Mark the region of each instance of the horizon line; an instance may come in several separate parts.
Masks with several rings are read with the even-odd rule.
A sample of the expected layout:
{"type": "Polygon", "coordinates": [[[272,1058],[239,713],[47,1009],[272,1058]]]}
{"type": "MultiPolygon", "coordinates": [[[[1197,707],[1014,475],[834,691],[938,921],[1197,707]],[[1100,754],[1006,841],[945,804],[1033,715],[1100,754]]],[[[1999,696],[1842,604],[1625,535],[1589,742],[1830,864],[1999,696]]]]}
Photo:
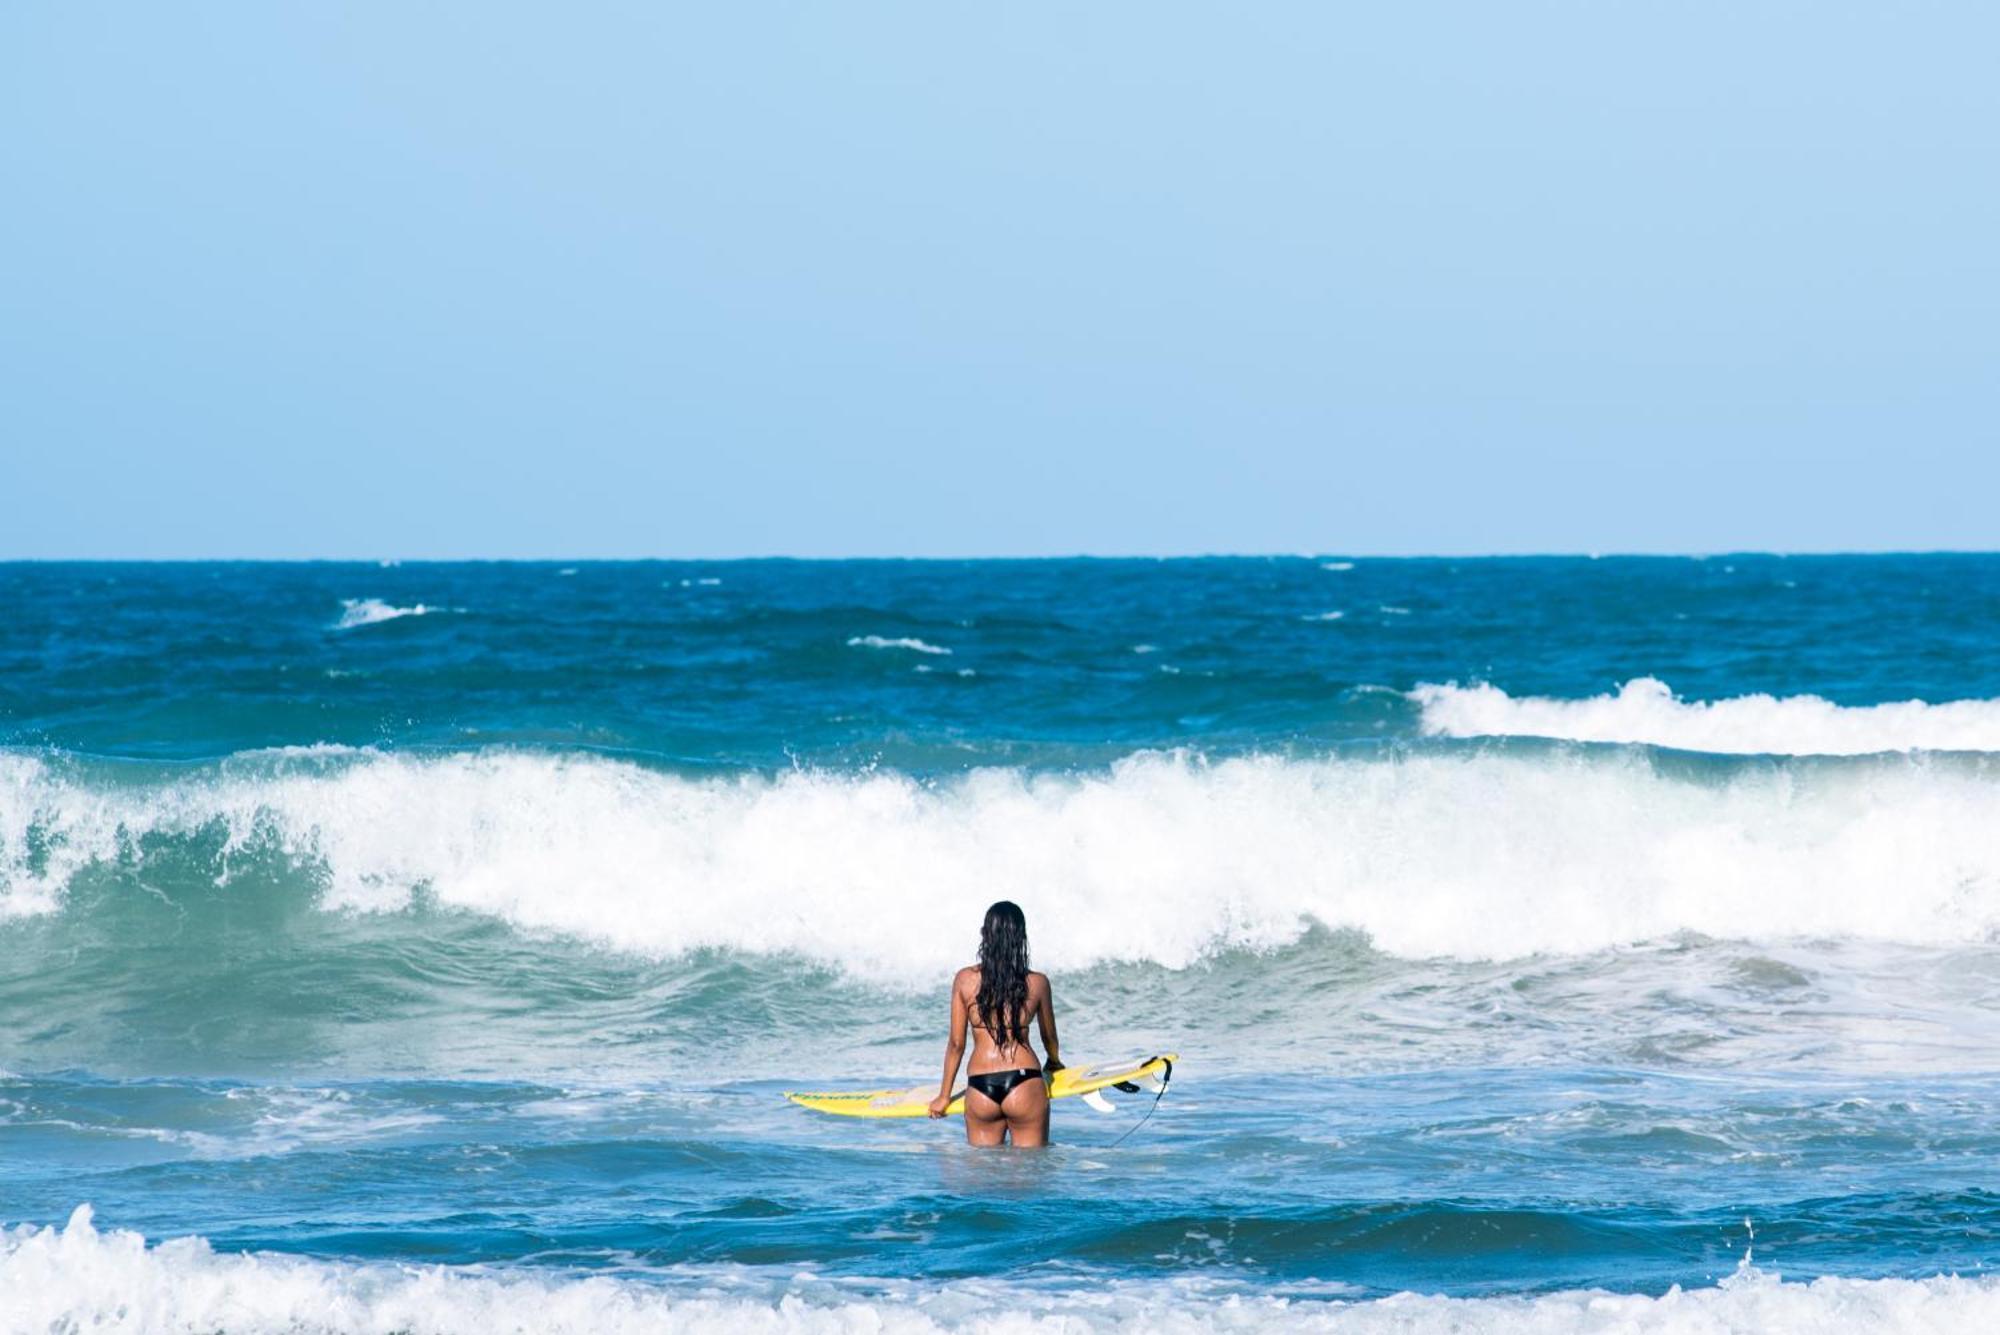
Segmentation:
{"type": "Polygon", "coordinates": [[[1440,551],[1391,553],[1356,551],[1230,551],[1105,553],[1099,552],[951,555],[923,554],[882,554],[806,555],[783,553],[689,556],[466,555],[434,556],[355,555],[315,556],[0,556],[0,565],[197,565],[202,564],[347,565],[493,564],[554,565],[781,563],[938,563],[1117,562],[1342,560],[1365,561],[1499,560],[1707,560],[1732,557],[1801,558],[1973,556],[2000,556],[2000,548],[1769,548],[1729,547],[1700,550],[1440,551]]]}

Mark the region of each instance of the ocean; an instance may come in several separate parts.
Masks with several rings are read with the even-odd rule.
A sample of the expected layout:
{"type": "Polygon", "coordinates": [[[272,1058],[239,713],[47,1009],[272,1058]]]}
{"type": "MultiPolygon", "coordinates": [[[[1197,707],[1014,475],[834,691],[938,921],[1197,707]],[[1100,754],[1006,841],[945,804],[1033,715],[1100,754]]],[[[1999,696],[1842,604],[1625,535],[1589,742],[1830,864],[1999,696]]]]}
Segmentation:
{"type": "Polygon", "coordinates": [[[1325,555],[1263,559],[636,563],[0,564],[0,1331],[1249,1331],[2000,1330],[2000,556],[1383,560],[1325,555]],[[970,1151],[956,1122],[863,1122],[808,1114],[781,1092],[935,1081],[952,970],[971,960],[983,909],[999,897],[1022,904],[1072,1063],[1178,1051],[1169,1092],[1057,1104],[1048,1151],[970,1151]]]}

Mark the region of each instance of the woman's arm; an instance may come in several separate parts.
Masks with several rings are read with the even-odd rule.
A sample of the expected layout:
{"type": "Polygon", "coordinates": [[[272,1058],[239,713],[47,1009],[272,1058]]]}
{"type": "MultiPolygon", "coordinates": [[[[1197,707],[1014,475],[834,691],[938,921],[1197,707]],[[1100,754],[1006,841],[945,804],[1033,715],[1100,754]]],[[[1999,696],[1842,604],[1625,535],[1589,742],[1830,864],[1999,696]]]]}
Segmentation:
{"type": "Polygon", "coordinates": [[[1061,1068],[1063,1064],[1059,1057],[1059,1045],[1051,985],[1044,975],[1044,984],[1036,1018],[1046,1055],[1045,1070],[1051,1072],[1061,1068]]]}
{"type": "Polygon", "coordinates": [[[952,1098],[958,1070],[964,1054],[970,1016],[961,985],[962,973],[953,981],[949,1027],[944,1058],[944,1068],[938,1096],[929,1104],[929,1116],[934,1119],[943,1117],[952,1098]]]}

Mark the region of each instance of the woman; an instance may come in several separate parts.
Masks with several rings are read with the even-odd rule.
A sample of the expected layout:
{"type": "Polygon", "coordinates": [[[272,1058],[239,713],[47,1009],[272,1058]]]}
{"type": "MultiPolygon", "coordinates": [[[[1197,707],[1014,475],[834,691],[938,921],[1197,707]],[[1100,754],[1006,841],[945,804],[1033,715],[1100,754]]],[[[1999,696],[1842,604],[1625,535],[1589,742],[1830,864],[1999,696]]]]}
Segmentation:
{"type": "Polygon", "coordinates": [[[1030,971],[1025,919],[1020,907],[1003,900],[989,907],[983,925],[977,965],[960,969],[953,982],[950,1021],[940,1093],[928,1106],[933,1120],[946,1115],[969,1030],[973,1038],[964,1119],[968,1143],[978,1146],[1000,1145],[1010,1138],[1017,1147],[1039,1147],[1047,1144],[1049,1116],[1047,1078],[1061,1068],[1051,990],[1046,975],[1030,971]],[[1047,1063],[1038,1063],[1026,1030],[1031,1016],[1037,1024],[1047,1056],[1047,1063]]]}

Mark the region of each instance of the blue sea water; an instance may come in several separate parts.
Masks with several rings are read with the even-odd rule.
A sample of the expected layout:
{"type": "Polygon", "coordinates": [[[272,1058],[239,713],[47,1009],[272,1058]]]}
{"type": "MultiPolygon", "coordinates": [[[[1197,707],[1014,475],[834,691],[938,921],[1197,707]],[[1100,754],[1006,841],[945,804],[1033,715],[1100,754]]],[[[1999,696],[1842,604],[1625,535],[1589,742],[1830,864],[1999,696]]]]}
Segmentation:
{"type": "Polygon", "coordinates": [[[1671,559],[394,564],[0,564],[0,1330],[1012,1329],[1996,1329],[2000,1302],[2000,556],[1742,557],[1671,559]],[[935,1080],[950,971],[969,959],[983,907],[1002,896],[1024,905],[1072,1062],[1178,1051],[1169,1093],[1058,1105],[1048,1152],[971,1152],[952,1123],[862,1123],[807,1114],[780,1092],[935,1080]]]}

